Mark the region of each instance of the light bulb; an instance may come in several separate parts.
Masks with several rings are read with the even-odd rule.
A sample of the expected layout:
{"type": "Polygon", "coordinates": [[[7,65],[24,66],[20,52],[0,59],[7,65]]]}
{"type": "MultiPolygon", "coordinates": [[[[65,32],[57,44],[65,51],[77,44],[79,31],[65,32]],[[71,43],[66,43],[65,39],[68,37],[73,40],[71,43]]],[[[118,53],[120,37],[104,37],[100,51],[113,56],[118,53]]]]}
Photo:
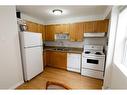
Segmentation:
{"type": "Polygon", "coordinates": [[[54,15],[61,15],[63,11],[58,9],[55,9],[52,11],[54,15]]]}

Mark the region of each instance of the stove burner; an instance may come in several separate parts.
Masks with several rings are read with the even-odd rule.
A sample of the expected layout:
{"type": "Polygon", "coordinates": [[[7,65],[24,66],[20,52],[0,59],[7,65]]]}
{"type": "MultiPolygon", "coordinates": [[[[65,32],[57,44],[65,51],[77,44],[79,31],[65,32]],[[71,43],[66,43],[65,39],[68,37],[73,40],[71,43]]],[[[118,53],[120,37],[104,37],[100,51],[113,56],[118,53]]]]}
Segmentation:
{"type": "Polygon", "coordinates": [[[91,52],[89,51],[85,51],[85,54],[89,54],[91,52]]]}
{"type": "Polygon", "coordinates": [[[97,55],[103,55],[99,52],[94,53],[97,55]]]}

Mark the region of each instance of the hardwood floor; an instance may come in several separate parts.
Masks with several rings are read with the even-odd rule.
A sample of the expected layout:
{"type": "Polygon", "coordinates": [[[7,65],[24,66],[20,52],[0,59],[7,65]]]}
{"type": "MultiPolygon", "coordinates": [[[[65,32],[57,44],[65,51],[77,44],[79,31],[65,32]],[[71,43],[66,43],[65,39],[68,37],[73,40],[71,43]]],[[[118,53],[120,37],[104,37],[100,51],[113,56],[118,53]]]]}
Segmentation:
{"type": "Polygon", "coordinates": [[[77,73],[71,72],[65,70],[59,69],[48,67],[46,67],[43,73],[42,73],[28,82],[25,83],[17,88],[15,89],[45,89],[46,87],[46,82],[48,81],[52,81],[61,83],[66,85],[72,89],[101,89],[103,82],[102,80],[92,78],[88,77],[82,76],[81,75],[77,73]]]}

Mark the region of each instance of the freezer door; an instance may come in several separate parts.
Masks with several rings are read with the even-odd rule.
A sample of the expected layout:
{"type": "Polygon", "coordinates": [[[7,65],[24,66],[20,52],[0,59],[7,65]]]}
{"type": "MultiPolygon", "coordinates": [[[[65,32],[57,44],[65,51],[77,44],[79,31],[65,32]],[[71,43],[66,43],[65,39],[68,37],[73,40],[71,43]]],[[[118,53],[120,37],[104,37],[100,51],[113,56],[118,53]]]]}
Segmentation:
{"type": "Polygon", "coordinates": [[[22,32],[23,34],[24,40],[23,38],[24,42],[23,40],[24,44],[24,47],[28,47],[37,46],[41,46],[42,44],[42,34],[41,33],[37,33],[27,32],[22,32]]]}
{"type": "Polygon", "coordinates": [[[43,61],[42,56],[42,47],[35,47],[33,48],[25,48],[25,63],[24,64],[25,68],[24,72],[25,70],[24,74],[25,72],[25,79],[26,81],[29,80],[37,75],[43,71],[43,63],[42,59],[43,61]]]}

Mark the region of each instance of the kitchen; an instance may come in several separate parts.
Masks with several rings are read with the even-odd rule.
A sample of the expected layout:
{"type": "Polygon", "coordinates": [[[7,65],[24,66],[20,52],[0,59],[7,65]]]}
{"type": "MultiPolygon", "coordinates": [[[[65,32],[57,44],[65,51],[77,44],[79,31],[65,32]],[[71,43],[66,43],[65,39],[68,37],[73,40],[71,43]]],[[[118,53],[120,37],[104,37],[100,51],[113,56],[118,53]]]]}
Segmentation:
{"type": "MultiPolygon", "coordinates": [[[[104,51],[106,46],[106,41],[108,40],[106,39],[106,35],[108,31],[109,19],[104,19],[105,20],[87,21],[87,22],[77,22],[75,23],[50,24],[50,25],[42,25],[38,23],[32,22],[32,21],[25,20],[23,21],[23,25],[25,23],[26,26],[28,28],[24,31],[37,32],[42,33],[42,39],[43,39],[44,47],[43,47],[43,64],[45,69],[47,69],[48,67],[58,68],[58,69],[63,69],[64,70],[80,73],[81,75],[88,76],[88,77],[98,78],[98,79],[103,79],[103,76],[104,76],[104,66],[105,66],[105,54],[103,52],[106,52],[106,51],[104,51]],[[95,53],[97,52],[101,52],[102,54],[97,54],[91,53],[91,55],[89,55],[87,54],[87,52],[95,51],[95,53]],[[83,64],[86,63],[86,61],[91,61],[87,63],[92,63],[88,66],[83,64]],[[96,57],[92,57],[91,58],[89,56],[92,56],[92,55],[96,57]],[[87,50],[90,50],[90,51],[87,51],[87,50]],[[86,55],[88,55],[87,57],[86,55]],[[97,61],[99,61],[98,63],[97,61]]],[[[24,8],[24,6],[17,6],[17,11],[19,9],[19,11],[24,11],[27,10],[27,9],[24,8]]],[[[42,7],[35,8],[36,11],[38,9],[42,7]]],[[[107,8],[107,6],[104,6],[102,8],[104,7],[107,8]]],[[[30,9],[31,8],[32,9],[32,7],[28,7],[30,9]]],[[[101,84],[101,81],[100,81],[100,84],[101,84]]],[[[27,6],[25,6],[27,8],[27,6]]],[[[48,8],[48,6],[46,8],[48,8]]],[[[54,9],[54,8],[51,8],[54,9]]],[[[20,21],[22,22],[21,20],[20,21]]],[[[21,14],[20,12],[19,12],[21,14]]]]}
{"type": "MultiPolygon", "coordinates": [[[[23,83],[17,84],[19,85],[14,88],[19,89],[47,89],[48,84],[50,89],[60,89],[57,86],[70,89],[102,89],[105,70],[108,39],[108,34],[110,18],[111,6],[16,6],[17,22],[18,26],[18,30],[20,37],[19,42],[20,40],[20,48],[21,56],[22,62],[21,60],[23,75],[23,83]],[[39,46],[38,53],[34,52],[34,49],[27,52],[27,49],[29,49],[32,47],[26,47],[35,43],[40,43],[36,45],[39,46]],[[44,24],[41,18],[44,18],[46,22],[44,24]],[[66,10],[71,13],[66,14],[66,10]],[[49,13],[46,13],[45,10],[49,11],[49,13]],[[50,88],[50,85],[53,85],[53,87],[50,88]],[[38,69],[40,71],[33,71],[38,69]],[[73,15],[77,15],[73,17],[73,15]]],[[[33,49],[37,46],[32,46],[33,49]]]]}

